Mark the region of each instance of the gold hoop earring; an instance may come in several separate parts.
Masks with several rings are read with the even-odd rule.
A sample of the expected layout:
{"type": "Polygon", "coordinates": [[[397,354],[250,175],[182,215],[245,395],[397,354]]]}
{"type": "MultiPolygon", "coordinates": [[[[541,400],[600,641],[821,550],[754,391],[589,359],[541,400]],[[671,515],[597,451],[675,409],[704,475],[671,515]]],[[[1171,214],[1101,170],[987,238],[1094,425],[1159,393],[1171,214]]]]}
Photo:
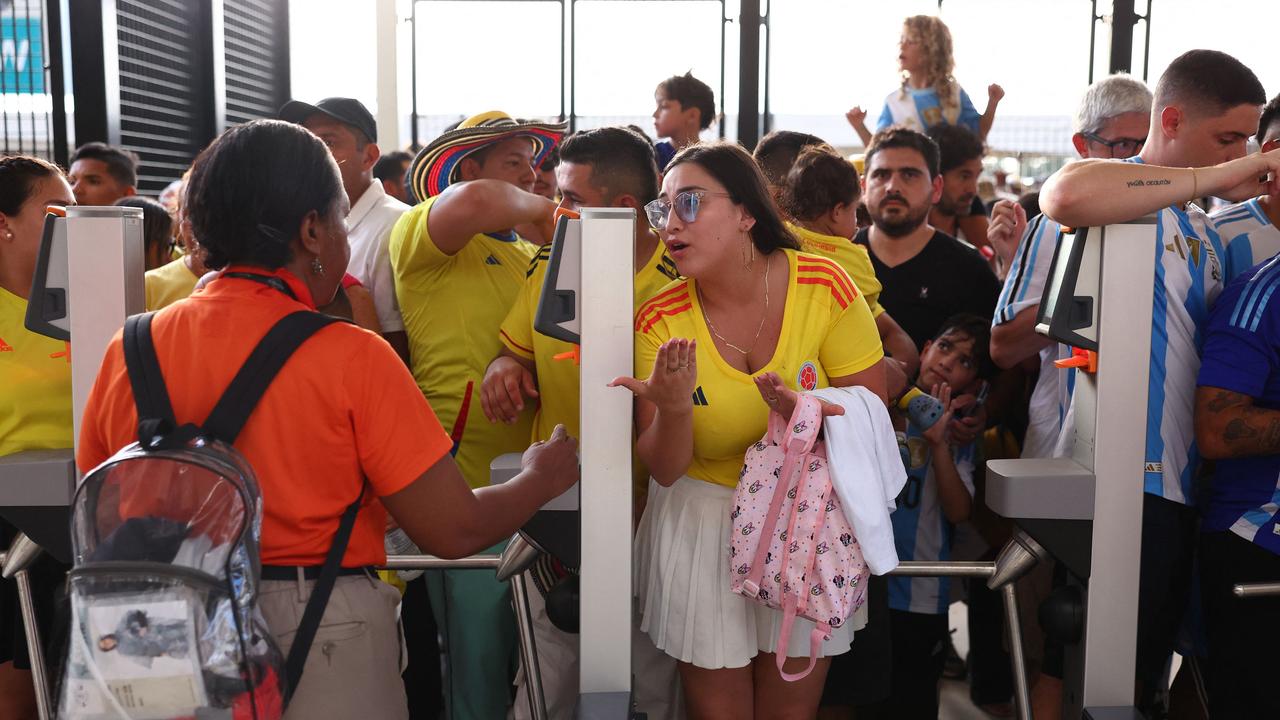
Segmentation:
{"type": "Polygon", "coordinates": [[[755,248],[748,233],[744,233],[744,241],[748,252],[742,253],[742,259],[744,270],[750,270],[753,268],[755,257],[755,248]]]}

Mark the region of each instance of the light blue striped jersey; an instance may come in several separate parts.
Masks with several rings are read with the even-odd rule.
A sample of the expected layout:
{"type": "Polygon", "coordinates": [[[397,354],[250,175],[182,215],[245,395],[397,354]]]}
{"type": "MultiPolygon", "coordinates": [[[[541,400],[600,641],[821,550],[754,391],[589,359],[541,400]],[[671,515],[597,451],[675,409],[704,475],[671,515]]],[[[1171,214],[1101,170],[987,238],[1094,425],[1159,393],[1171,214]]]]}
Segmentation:
{"type": "MultiPolygon", "coordinates": [[[[897,508],[891,515],[896,549],[900,560],[941,561],[950,559],[954,527],[946,518],[939,503],[929,444],[914,425],[908,425],[907,436],[911,467],[907,468],[908,478],[897,500],[897,508]]],[[[945,614],[950,601],[949,579],[936,577],[907,577],[889,576],[889,606],[896,610],[927,614],[945,614]]],[[[975,458],[975,443],[953,449],[952,454],[961,480],[972,497],[974,492],[973,477],[975,458]]]]}
{"type": "MultiPolygon", "coordinates": [[[[1144,479],[1145,492],[1182,504],[1194,502],[1193,482],[1199,465],[1199,453],[1195,443],[1193,422],[1196,379],[1200,365],[1200,352],[1211,306],[1224,287],[1222,260],[1225,250],[1211,219],[1198,207],[1189,203],[1185,210],[1174,205],[1158,211],[1154,249],[1156,259],[1153,306],[1144,479]]],[[[1136,156],[1123,162],[1142,162],[1136,156]]]]}
{"type": "Polygon", "coordinates": [[[1242,273],[1267,260],[1280,251],[1280,230],[1269,219],[1256,197],[1219,210],[1210,216],[1222,240],[1225,250],[1224,270],[1225,282],[1229,282],[1242,273]]]}
{"type": "Polygon", "coordinates": [[[944,105],[940,100],[937,90],[932,87],[918,89],[907,87],[899,88],[888,95],[875,128],[876,133],[892,125],[900,125],[922,133],[939,124],[959,125],[976,134],[980,131],[980,116],[967,94],[957,83],[952,83],[952,100],[944,105]]]}
{"type": "MultiPolygon", "coordinates": [[[[1051,271],[1052,260],[1061,225],[1043,215],[1038,215],[1030,220],[1014,256],[998,301],[993,321],[993,328],[1011,322],[1019,313],[1037,308],[1041,301],[1047,279],[1051,271]]],[[[1029,421],[1022,449],[1022,458],[1053,457],[1068,406],[1074,379],[1074,369],[1062,370],[1053,365],[1054,361],[1069,356],[1070,350],[1065,346],[1055,344],[1040,350],[1040,372],[1029,403],[1029,421]]]]}

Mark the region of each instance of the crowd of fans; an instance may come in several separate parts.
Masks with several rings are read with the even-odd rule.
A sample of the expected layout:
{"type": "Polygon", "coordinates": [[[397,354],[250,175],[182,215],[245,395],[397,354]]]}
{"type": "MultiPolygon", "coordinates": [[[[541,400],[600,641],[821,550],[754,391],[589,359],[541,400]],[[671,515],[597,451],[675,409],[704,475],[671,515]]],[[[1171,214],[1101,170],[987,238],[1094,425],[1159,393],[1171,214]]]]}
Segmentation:
{"type": "MultiPolygon", "coordinates": [[[[467,118],[415,152],[380,152],[374,116],[353,98],[287,103],[276,118],[228,129],[156,201],[137,196],[138,157],[100,142],[78,147],[67,171],[31,157],[0,157],[0,452],[72,446],[69,366],[57,358],[63,344],[27,332],[23,320],[46,205],[120,205],[144,209],[147,306],[178,416],[202,417],[271,321],[305,307],[354,321],[325,330],[287,366],[239,443],[263,483],[262,563],[303,570],[320,563],[343,509],[359,496],[362,504],[340,582],[288,717],[525,717],[528,678],[513,665],[517,638],[508,587],[484,571],[429,571],[423,580],[365,571],[384,562],[384,531],[398,526],[423,552],[450,557],[499,550],[530,514],[577,479],[578,367],[558,359],[573,348],[534,330],[556,208],[615,207],[635,209],[636,375],[613,383],[635,395],[637,529],[636,704],[651,717],[937,718],[943,674],[968,674],[972,701],[997,717],[1010,715],[1012,687],[998,598],[978,582],[872,576],[865,625],[828,638],[813,674],[794,684],[780,679],[773,656],[784,652],[788,671],[806,664],[808,629],[796,624],[797,644],[776,648],[776,617],[729,592],[715,558],[746,448],[762,436],[770,410],[789,416],[799,390],[863,386],[892,409],[908,480],[891,519],[901,560],[991,559],[1012,530],[982,502],[985,459],[1068,455],[1073,375],[1053,364],[1069,351],[1033,330],[1061,228],[1106,225],[1155,213],[1157,265],[1155,291],[1145,468],[1133,475],[1145,488],[1134,703],[1148,717],[1274,718],[1280,711],[1269,685],[1280,666],[1264,637],[1280,611],[1276,601],[1233,598],[1234,582],[1279,580],[1280,306],[1270,306],[1280,245],[1280,98],[1268,101],[1254,73],[1226,53],[1194,49],[1175,59],[1152,89],[1126,74],[1099,79],[1081,97],[1071,140],[1080,156],[1034,192],[1009,193],[1004,178],[984,178],[985,141],[1004,91],[993,83],[982,115],[954,78],[950,33],[937,17],[915,16],[902,25],[900,87],[889,94],[872,131],[860,106],[846,116],[866,148],[851,160],[824,138],[781,129],[753,148],[698,139],[717,120],[712,89],[688,73],[663,80],[654,91],[656,145],[640,127],[608,127],[567,134],[566,124],[487,112],[467,118]],[[924,428],[896,408],[909,392],[939,398],[944,420],[924,428]],[[949,606],[966,600],[971,648],[965,665],[950,648],[949,606]],[[526,452],[518,479],[490,488],[489,461],[506,452],[526,452]],[[1184,658],[1170,692],[1170,658],[1184,658]]],[[[553,609],[576,582],[576,569],[544,556],[529,573],[542,682],[551,717],[571,717],[577,698],[577,635],[553,609]]],[[[1035,717],[1060,717],[1064,648],[1040,629],[1035,611],[1067,574],[1049,562],[1018,584],[1035,717]]],[[[130,440],[137,421],[117,338],[95,386],[78,443],[80,470],[88,471],[130,440]]],[[[33,713],[26,651],[11,583],[0,597],[0,717],[33,713]]],[[[263,611],[282,645],[297,625],[306,591],[299,581],[265,580],[263,611]]],[[[33,571],[42,607],[55,608],[64,567],[47,558],[33,571]]],[[[0,522],[0,547],[16,531],[0,522]]]]}

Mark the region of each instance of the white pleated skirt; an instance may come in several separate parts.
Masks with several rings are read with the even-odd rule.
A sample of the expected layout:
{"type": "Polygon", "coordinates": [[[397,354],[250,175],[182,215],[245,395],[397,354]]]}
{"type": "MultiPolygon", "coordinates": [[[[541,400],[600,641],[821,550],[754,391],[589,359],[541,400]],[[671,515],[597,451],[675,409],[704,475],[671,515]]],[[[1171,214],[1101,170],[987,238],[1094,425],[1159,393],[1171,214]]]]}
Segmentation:
{"type": "MultiPolygon", "coordinates": [[[[728,555],[733,489],[684,476],[667,488],[650,479],[647,505],[636,535],[634,584],[641,612],[641,630],[650,636],[657,648],[678,660],[708,669],[745,667],[759,652],[776,652],[782,612],[730,592],[728,555]]],[[[848,652],[855,632],[866,625],[866,609],[864,605],[821,646],[820,658],[848,652]]],[[[812,621],[796,619],[786,649],[787,657],[809,657],[812,621]]]]}

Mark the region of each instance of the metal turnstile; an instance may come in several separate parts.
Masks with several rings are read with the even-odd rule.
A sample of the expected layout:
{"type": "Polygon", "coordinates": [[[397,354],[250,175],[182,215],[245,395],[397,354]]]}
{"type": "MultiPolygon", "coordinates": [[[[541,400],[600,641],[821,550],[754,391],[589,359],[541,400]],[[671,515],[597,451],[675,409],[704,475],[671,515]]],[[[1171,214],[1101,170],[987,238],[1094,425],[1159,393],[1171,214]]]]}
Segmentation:
{"type": "MultiPolygon", "coordinates": [[[[129,315],[145,310],[143,260],[142,209],[126,207],[75,207],[48,209],[25,324],[31,331],[65,341],[66,361],[71,365],[73,433],[78,439],[83,409],[109,342],[129,315]],[[74,335],[75,353],[70,351],[74,335]]],[[[46,720],[53,715],[46,664],[42,653],[27,570],[43,550],[62,562],[70,562],[69,507],[77,482],[73,449],[23,451],[0,458],[0,515],[21,531],[5,554],[0,577],[17,581],[40,718],[46,720]]]]}
{"type": "Polygon", "coordinates": [[[1060,364],[1076,368],[1075,386],[1062,445],[1072,448],[1067,458],[993,460],[988,463],[987,502],[993,511],[1011,519],[1066,567],[1078,592],[1058,598],[1077,619],[1063,632],[1066,651],[1063,718],[1140,718],[1133,707],[1148,389],[1155,253],[1155,216],[1127,223],[1062,234],[1041,305],[1037,331],[1074,348],[1073,358],[1060,364]]]}

